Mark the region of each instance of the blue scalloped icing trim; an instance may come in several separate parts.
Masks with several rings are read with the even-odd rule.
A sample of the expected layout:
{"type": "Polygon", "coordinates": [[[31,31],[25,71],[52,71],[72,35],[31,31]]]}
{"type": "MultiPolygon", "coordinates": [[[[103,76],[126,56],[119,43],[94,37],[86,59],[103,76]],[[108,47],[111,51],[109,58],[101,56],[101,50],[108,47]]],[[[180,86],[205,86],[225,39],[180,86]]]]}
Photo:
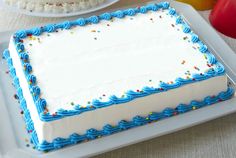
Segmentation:
{"type": "MultiPolygon", "coordinates": [[[[66,21],[62,23],[56,24],[50,24],[43,27],[36,28],[29,30],[22,30],[15,33],[13,37],[16,49],[22,62],[23,68],[24,66],[25,75],[29,83],[29,88],[35,103],[39,116],[41,120],[46,122],[55,120],[89,111],[117,104],[125,103],[133,100],[137,98],[142,97],[153,94],[167,91],[174,88],[177,88],[183,85],[207,79],[213,77],[225,74],[225,70],[223,65],[218,62],[214,55],[209,52],[207,47],[191,29],[190,27],[176,11],[174,8],[170,7],[168,2],[163,2],[156,4],[151,4],[135,8],[131,8],[124,10],[120,10],[110,13],[104,13],[98,16],[92,16],[88,18],[81,18],[74,21],[66,21]],[[133,16],[139,13],[144,14],[150,11],[156,11],[162,9],[169,9],[169,15],[176,18],[176,25],[182,25],[183,32],[191,35],[191,42],[199,44],[199,51],[205,54],[209,64],[216,66],[203,74],[193,74],[191,79],[187,79],[181,78],[177,78],[173,84],[169,84],[162,82],[159,86],[155,88],[146,86],[138,92],[131,90],[129,90],[126,92],[124,97],[118,97],[114,95],[109,97],[109,101],[105,102],[95,99],[92,101],[92,105],[88,105],[87,107],[83,107],[79,105],[74,106],[74,110],[69,110],[59,109],[55,114],[51,114],[46,111],[46,107],[47,103],[45,99],[40,97],[41,90],[37,85],[36,77],[32,73],[33,69],[29,62],[29,57],[25,50],[24,45],[21,40],[21,39],[25,38],[30,35],[39,36],[44,32],[50,33],[54,32],[58,29],[70,29],[71,27],[80,26],[82,27],[88,24],[97,24],[101,20],[110,20],[113,18],[122,18],[126,16],[133,16]]],[[[11,71],[15,71],[13,67],[11,71]]],[[[20,87],[18,91],[22,91],[20,87]]]]}
{"type": "Polygon", "coordinates": [[[23,111],[24,115],[24,119],[26,123],[26,128],[31,137],[31,141],[35,146],[37,150],[43,151],[47,151],[61,148],[69,145],[76,144],[81,142],[95,139],[100,137],[109,135],[132,128],[144,125],[153,122],[166,118],[179,114],[181,114],[193,110],[201,108],[205,106],[211,105],[218,102],[227,100],[231,98],[234,94],[234,89],[229,87],[226,92],[222,92],[215,96],[208,96],[201,101],[192,100],[189,105],[183,104],[179,104],[175,109],[169,108],[164,109],[162,112],[153,112],[149,113],[146,117],[138,116],[133,117],[132,121],[127,121],[123,120],[119,121],[117,125],[113,126],[109,124],[105,125],[102,130],[98,130],[93,128],[87,130],[86,134],[80,135],[75,133],[71,134],[68,138],[58,138],[54,139],[51,143],[44,141],[40,144],[34,126],[30,113],[28,109],[20,87],[18,78],[16,75],[12,62],[12,60],[7,49],[4,52],[4,57],[8,64],[9,68],[9,72],[13,80],[14,85],[17,90],[17,94],[19,98],[20,102],[20,106],[23,111]]]}

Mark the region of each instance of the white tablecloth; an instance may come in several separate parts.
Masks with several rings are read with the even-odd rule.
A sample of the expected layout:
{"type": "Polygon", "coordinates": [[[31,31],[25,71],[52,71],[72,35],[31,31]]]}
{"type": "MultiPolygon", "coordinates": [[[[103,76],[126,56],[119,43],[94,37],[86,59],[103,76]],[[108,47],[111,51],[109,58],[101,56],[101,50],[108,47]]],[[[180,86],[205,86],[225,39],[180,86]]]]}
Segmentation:
{"type": "MultiPolygon", "coordinates": [[[[213,157],[216,158],[236,158],[236,114],[231,114],[231,115],[221,118],[187,129],[171,134],[133,145],[107,153],[98,156],[95,158],[129,158],[133,157],[138,158],[155,158],[159,157],[161,158],[165,157],[192,158],[206,157],[209,158],[213,157]]],[[[72,19],[76,19],[78,17],[64,18],[46,18],[32,17],[15,13],[10,12],[4,9],[5,8],[0,8],[0,31],[12,30],[49,23],[72,19]]],[[[114,8],[142,2],[149,1],[150,0],[121,0],[121,1],[109,8],[114,8]]],[[[222,38],[230,45],[232,49],[236,52],[236,40],[225,36],[221,34],[222,38]]],[[[209,11],[199,12],[206,19],[208,19],[209,11]]]]}

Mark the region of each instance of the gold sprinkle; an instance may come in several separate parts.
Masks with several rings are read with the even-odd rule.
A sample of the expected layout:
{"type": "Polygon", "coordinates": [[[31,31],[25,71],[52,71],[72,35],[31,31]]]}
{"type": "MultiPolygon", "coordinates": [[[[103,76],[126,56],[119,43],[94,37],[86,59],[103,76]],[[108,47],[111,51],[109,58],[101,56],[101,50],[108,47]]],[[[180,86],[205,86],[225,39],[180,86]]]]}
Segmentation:
{"type": "Polygon", "coordinates": [[[32,36],[30,36],[29,39],[32,40],[36,40],[36,38],[32,36]]]}
{"type": "Polygon", "coordinates": [[[84,105],[81,105],[80,108],[86,108],[88,106],[84,105]]]}

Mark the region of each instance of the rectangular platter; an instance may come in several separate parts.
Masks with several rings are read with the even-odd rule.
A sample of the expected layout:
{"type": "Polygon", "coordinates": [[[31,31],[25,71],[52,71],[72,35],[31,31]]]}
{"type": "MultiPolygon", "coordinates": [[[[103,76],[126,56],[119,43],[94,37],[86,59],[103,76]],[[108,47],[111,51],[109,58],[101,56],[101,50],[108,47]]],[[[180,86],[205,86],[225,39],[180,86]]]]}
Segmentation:
{"type": "MultiPolygon", "coordinates": [[[[30,157],[55,158],[76,158],[93,156],[99,154],[139,142],[163,135],[196,125],[210,120],[236,112],[236,96],[229,100],[186,113],[146,125],[108,136],[91,141],[71,146],[58,150],[46,153],[39,152],[33,149],[33,146],[30,144],[28,136],[25,129],[25,125],[16,99],[14,99],[15,90],[11,83],[11,79],[9,75],[6,75],[7,67],[6,62],[0,59],[0,122],[0,157],[7,158],[23,157],[26,158],[30,157]]],[[[236,79],[236,55],[214,30],[192,7],[181,3],[171,1],[171,5],[182,15],[192,28],[208,46],[210,50],[224,65],[231,85],[235,87],[236,79]]],[[[0,33],[0,52],[7,48],[10,36],[14,31],[0,33]]],[[[160,1],[153,1],[154,3],[160,1]]],[[[94,14],[100,14],[99,13],[92,13],[94,14]]]]}

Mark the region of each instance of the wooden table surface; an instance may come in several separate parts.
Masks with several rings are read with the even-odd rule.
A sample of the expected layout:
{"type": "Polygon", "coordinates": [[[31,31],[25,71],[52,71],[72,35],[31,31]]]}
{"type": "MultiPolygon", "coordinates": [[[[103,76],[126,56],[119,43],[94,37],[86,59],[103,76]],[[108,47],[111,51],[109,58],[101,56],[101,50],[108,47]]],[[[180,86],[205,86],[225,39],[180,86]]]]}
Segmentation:
{"type": "MultiPolygon", "coordinates": [[[[96,156],[96,158],[158,158],[172,157],[185,158],[200,158],[198,157],[207,158],[236,158],[236,114],[231,114],[231,115],[221,118],[187,129],[160,137],[133,145],[125,147],[120,149],[96,156]]],[[[10,30],[19,29],[31,26],[35,26],[47,23],[52,23],[65,20],[75,19],[78,17],[64,18],[48,18],[32,17],[16,13],[10,12],[3,8],[0,8],[0,31],[5,31],[10,30]]],[[[150,0],[122,0],[109,8],[116,8],[134,4],[143,2],[147,2],[150,0]]],[[[236,40],[225,36],[220,34],[225,41],[229,44],[232,49],[236,52],[236,40]]],[[[204,12],[199,12],[206,20],[208,19],[209,11],[202,11],[204,12]]]]}

